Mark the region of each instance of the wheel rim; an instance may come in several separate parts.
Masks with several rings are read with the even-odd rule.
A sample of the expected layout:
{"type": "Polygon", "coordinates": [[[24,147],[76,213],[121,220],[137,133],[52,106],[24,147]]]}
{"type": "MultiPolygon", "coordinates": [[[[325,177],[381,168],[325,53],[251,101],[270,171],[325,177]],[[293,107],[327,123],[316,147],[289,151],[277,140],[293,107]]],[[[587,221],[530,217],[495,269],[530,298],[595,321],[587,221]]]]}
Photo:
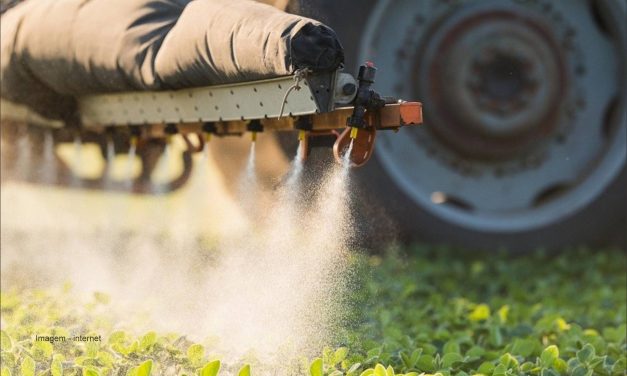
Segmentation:
{"type": "Polygon", "coordinates": [[[392,179],[417,205],[444,220],[472,230],[507,233],[533,230],[561,220],[580,210],[597,198],[624,169],[626,150],[625,98],[621,90],[625,81],[625,45],[623,25],[625,9],[613,1],[576,0],[568,3],[547,1],[459,1],[455,2],[397,0],[379,2],[369,19],[361,45],[360,61],[374,60],[382,72],[376,85],[380,92],[423,101],[425,112],[425,127],[415,130],[403,130],[405,137],[384,134],[379,138],[376,156],[392,179]]]}

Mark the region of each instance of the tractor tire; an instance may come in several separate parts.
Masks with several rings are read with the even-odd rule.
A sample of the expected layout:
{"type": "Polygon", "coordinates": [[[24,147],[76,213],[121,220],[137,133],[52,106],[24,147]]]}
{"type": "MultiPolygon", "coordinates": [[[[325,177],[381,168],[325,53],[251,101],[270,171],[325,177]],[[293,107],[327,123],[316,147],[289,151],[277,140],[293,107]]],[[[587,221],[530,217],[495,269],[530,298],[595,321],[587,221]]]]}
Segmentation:
{"type": "Polygon", "coordinates": [[[375,88],[382,94],[424,102],[425,124],[417,129],[404,129],[398,134],[380,134],[373,159],[356,173],[361,185],[392,217],[402,239],[482,249],[524,252],[539,248],[555,249],[571,246],[617,244],[624,247],[627,181],[626,153],[627,125],[626,115],[627,45],[625,27],[627,8],[624,1],[602,0],[551,1],[487,0],[448,1],[429,0],[317,0],[291,4],[287,9],[323,21],[336,31],[346,50],[346,71],[355,73],[359,64],[369,59],[379,68],[375,88]]]}

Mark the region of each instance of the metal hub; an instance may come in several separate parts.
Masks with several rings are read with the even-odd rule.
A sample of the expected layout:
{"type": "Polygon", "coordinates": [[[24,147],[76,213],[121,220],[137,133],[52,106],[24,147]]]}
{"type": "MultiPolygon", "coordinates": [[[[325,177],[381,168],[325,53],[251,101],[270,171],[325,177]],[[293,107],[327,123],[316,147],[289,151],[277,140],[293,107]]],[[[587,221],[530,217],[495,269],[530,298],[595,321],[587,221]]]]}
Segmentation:
{"type": "Polygon", "coordinates": [[[552,131],[555,123],[556,112],[563,97],[565,83],[563,58],[550,30],[539,16],[503,5],[482,5],[460,9],[444,17],[444,21],[436,24],[427,32],[414,69],[415,94],[423,97],[429,109],[431,127],[441,140],[467,156],[478,158],[508,158],[516,155],[552,131]]]}
{"type": "Polygon", "coordinates": [[[386,135],[380,136],[375,155],[395,183],[416,205],[449,223],[479,231],[512,233],[540,228],[569,216],[595,200],[625,167],[627,128],[624,117],[626,100],[621,88],[627,75],[622,22],[627,9],[618,2],[601,0],[550,1],[490,0],[444,1],[381,0],[371,14],[362,42],[359,61],[374,60],[389,80],[378,80],[377,91],[423,101],[425,114],[425,127],[407,132],[408,136],[392,140],[386,135]]]}

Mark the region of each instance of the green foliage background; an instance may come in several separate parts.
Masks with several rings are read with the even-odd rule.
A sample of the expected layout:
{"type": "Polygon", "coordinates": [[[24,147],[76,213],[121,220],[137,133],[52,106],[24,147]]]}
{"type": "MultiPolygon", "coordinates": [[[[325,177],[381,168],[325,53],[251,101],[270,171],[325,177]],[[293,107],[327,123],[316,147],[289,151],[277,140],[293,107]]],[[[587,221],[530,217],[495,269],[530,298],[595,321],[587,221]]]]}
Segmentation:
{"type": "MultiPolygon", "coordinates": [[[[352,296],[351,316],[333,344],[321,350],[319,357],[305,359],[274,374],[349,375],[377,376],[434,374],[454,375],[626,375],[627,255],[619,250],[569,250],[557,255],[538,253],[522,257],[416,247],[402,252],[389,251],[385,256],[356,256],[353,263],[358,276],[352,296]]],[[[225,364],[214,354],[210,343],[192,343],[182,335],[151,332],[137,334],[117,330],[106,314],[109,303],[108,295],[97,293],[89,303],[79,303],[74,299],[69,285],[62,290],[44,290],[2,291],[1,302],[2,324],[2,375],[132,375],[136,376],[174,374],[213,376],[219,374],[252,375],[265,373],[269,368],[252,358],[243,360],[238,364],[225,364]],[[58,342],[53,344],[33,341],[36,333],[64,335],[90,333],[104,335],[103,343],[58,342]]]]}

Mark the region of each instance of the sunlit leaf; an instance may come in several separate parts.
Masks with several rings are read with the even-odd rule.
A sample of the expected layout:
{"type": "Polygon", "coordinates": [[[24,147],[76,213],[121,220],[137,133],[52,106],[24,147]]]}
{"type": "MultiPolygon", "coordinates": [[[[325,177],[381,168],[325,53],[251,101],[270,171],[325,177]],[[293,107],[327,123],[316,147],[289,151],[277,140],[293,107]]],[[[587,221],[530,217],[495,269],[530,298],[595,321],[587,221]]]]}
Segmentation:
{"type": "Polygon", "coordinates": [[[478,304],[474,309],[469,315],[468,318],[472,321],[480,321],[487,320],[490,316],[490,309],[488,305],[484,304],[478,304]]]}
{"type": "Polygon", "coordinates": [[[148,376],[150,375],[152,370],[153,362],[152,360],[147,360],[139,365],[137,368],[137,372],[136,376],[148,376]]]}
{"type": "Polygon", "coordinates": [[[199,364],[202,360],[204,356],[205,352],[205,350],[203,346],[199,344],[193,344],[188,348],[187,352],[187,356],[189,360],[192,364],[199,364]]]}
{"type": "Polygon", "coordinates": [[[322,376],[323,374],[323,362],[321,358],[315,358],[311,363],[309,368],[310,374],[310,376],[322,376]]]}
{"type": "Polygon", "coordinates": [[[348,348],[344,347],[340,347],[335,351],[331,364],[335,365],[339,363],[345,359],[348,353],[348,348]]]}
{"type": "Polygon", "coordinates": [[[239,370],[238,375],[239,376],[250,376],[251,374],[251,369],[250,365],[246,364],[239,370]]]}
{"type": "Polygon", "coordinates": [[[100,373],[95,368],[91,367],[86,367],[82,369],[82,376],[100,376],[100,373]]]}
{"type": "Polygon", "coordinates": [[[200,371],[200,376],[217,376],[220,370],[221,364],[222,363],[218,360],[214,360],[206,364],[200,371]]]}
{"type": "Polygon", "coordinates": [[[34,376],[35,374],[35,362],[31,357],[27,356],[25,356],[20,366],[20,375],[23,376],[34,376]]]}
{"type": "Polygon", "coordinates": [[[10,351],[12,348],[12,340],[10,336],[3,330],[0,330],[0,348],[4,351],[10,351]]]}
{"type": "Polygon", "coordinates": [[[374,369],[374,371],[373,375],[376,376],[387,376],[387,371],[385,367],[381,364],[377,364],[374,369]]]}
{"type": "Polygon", "coordinates": [[[542,364],[546,367],[552,367],[555,361],[559,356],[559,350],[556,345],[551,345],[544,349],[541,355],[541,360],[542,364]]]}
{"type": "Polygon", "coordinates": [[[57,357],[55,357],[51,363],[50,372],[51,372],[51,376],[63,376],[63,364],[61,358],[57,357]]]}

